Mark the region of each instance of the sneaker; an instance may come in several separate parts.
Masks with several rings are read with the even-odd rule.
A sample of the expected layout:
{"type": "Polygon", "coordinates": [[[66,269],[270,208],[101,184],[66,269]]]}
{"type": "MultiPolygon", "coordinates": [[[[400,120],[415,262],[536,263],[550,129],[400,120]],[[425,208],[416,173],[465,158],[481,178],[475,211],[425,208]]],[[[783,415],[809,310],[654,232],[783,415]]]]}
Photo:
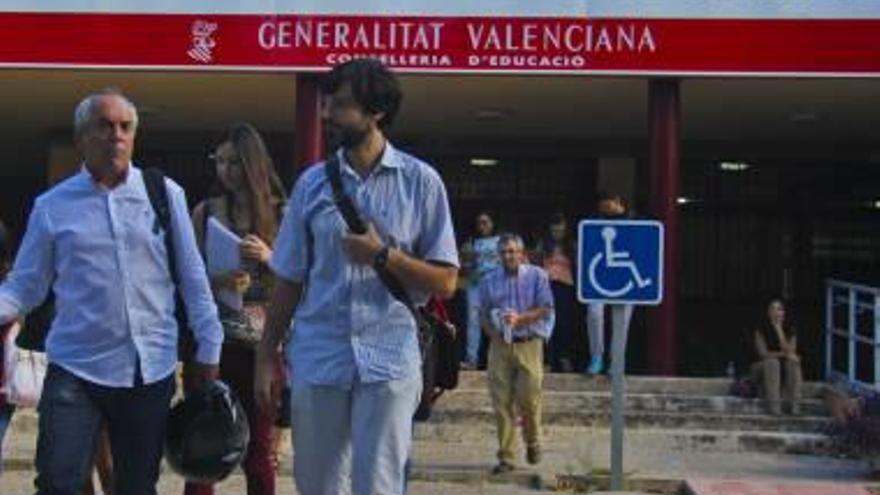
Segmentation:
{"type": "Polygon", "coordinates": [[[540,446],[534,445],[536,446],[531,446],[527,448],[527,453],[526,457],[529,464],[532,465],[536,465],[540,463],[542,458],[542,454],[540,446]]]}
{"type": "Polygon", "coordinates": [[[478,366],[477,367],[477,363],[469,361],[462,361],[460,365],[461,370],[470,371],[477,370],[478,366]]]}
{"type": "Polygon", "coordinates": [[[502,461],[492,469],[492,475],[499,475],[511,472],[515,470],[515,466],[505,461],[502,461]]]}
{"type": "Polygon", "coordinates": [[[585,374],[592,376],[598,375],[602,373],[604,368],[604,362],[602,357],[594,357],[591,361],[589,367],[585,370],[585,374]]]}

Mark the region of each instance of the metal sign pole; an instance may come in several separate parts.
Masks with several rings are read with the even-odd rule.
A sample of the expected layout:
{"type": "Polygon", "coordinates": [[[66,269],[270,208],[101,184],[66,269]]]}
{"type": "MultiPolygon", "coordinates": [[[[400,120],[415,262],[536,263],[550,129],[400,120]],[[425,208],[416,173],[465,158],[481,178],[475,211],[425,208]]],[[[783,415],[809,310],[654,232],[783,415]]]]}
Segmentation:
{"type": "MultiPolygon", "coordinates": [[[[626,343],[624,337],[627,333],[627,328],[617,328],[613,325],[612,365],[611,369],[612,407],[611,442],[611,491],[620,491],[624,490],[623,471],[624,432],[625,423],[624,416],[625,382],[624,377],[625,371],[626,343]]],[[[624,306],[616,307],[611,307],[612,317],[615,310],[624,311],[624,306]]],[[[627,323],[621,313],[620,323],[627,323]]]]}

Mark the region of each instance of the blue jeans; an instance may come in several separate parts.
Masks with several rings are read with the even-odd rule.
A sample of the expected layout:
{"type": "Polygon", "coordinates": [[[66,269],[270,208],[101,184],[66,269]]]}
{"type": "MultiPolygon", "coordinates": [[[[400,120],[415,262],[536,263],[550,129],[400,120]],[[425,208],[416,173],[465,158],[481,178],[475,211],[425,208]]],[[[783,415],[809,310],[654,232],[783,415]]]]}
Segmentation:
{"type": "Polygon", "coordinates": [[[170,401],[175,391],[174,375],[150,385],[138,384],[130,388],[109,388],[90,383],[55,365],[50,365],[45,380],[39,408],[39,430],[36,461],[37,475],[36,479],[37,495],[79,495],[90,470],[101,423],[105,422],[108,428],[114,465],[114,493],[130,495],[155,495],[170,401]]]}
{"type": "Polygon", "coordinates": [[[14,405],[6,403],[7,404],[0,405],[0,470],[2,470],[2,448],[5,435],[10,423],[15,409],[14,405]]]}
{"type": "Polygon", "coordinates": [[[413,415],[419,402],[422,385],[421,375],[403,379],[376,383],[354,383],[350,389],[297,382],[292,383],[292,435],[294,446],[294,477],[300,495],[401,495],[404,489],[405,471],[412,441],[413,415]]]}
{"type": "Polygon", "coordinates": [[[467,289],[467,324],[466,347],[465,360],[475,366],[479,361],[479,354],[482,336],[480,316],[480,296],[479,287],[472,287],[467,289]]]}

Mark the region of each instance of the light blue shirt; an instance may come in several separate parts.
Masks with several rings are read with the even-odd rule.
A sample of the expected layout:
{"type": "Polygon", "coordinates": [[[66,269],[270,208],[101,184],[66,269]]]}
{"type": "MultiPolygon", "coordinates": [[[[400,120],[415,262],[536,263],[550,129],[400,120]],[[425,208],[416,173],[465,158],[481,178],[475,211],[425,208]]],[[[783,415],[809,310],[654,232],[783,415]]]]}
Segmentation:
{"type": "Polygon", "coordinates": [[[477,238],[472,241],[472,245],[476,260],[476,269],[480,279],[501,266],[500,257],[498,249],[498,245],[500,240],[500,236],[493,236],[484,238],[477,238]]]}
{"type": "Polygon", "coordinates": [[[551,337],[554,319],[554,302],[547,272],[539,267],[528,264],[521,264],[517,274],[510,274],[502,267],[498,268],[481,279],[480,290],[481,314],[488,316],[495,310],[512,310],[521,313],[540,307],[546,307],[551,309],[546,316],[531,324],[514,328],[512,334],[516,338],[531,337],[536,336],[547,340],[551,337]]]}
{"type": "MultiPolygon", "coordinates": [[[[308,168],[295,184],[277,239],[270,265],[279,278],[305,284],[305,292],[293,318],[291,343],[288,348],[291,375],[296,380],[312,384],[348,387],[356,380],[368,383],[418,376],[421,366],[415,323],[408,309],[389,294],[372,267],[352,264],[343,249],[342,239],[347,227],[333,200],[331,187],[323,163],[308,168]]],[[[458,256],[446,191],[441,179],[433,168],[387,143],[379,164],[364,180],[348,165],[343,152],[339,152],[343,185],[364,220],[373,224],[384,241],[420,259],[458,266],[458,256]]],[[[426,302],[429,294],[410,289],[409,294],[418,305],[426,302]]]]}
{"type": "MultiPolygon", "coordinates": [[[[135,379],[135,365],[139,362],[144,383],[153,383],[169,376],[175,369],[177,358],[178,328],[174,313],[173,283],[168,268],[164,236],[148,198],[141,171],[131,165],[124,182],[110,190],[97,184],[85,168],[37,198],[14,267],[7,280],[0,288],[0,323],[24,315],[43,302],[50,288],[54,291],[56,315],[46,340],[46,349],[49,361],[90,382],[109,387],[132,387],[135,379]]],[[[166,180],[171,211],[176,260],[182,295],[197,345],[196,361],[215,365],[219,360],[223,335],[201,257],[197,248],[183,190],[171,180],[166,180]]]]}

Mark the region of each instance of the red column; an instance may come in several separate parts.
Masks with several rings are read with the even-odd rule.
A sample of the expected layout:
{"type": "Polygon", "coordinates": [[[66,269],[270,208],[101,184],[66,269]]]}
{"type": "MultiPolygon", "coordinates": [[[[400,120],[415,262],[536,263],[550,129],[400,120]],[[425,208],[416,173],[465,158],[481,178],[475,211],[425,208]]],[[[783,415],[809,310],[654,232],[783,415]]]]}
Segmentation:
{"type": "Polygon", "coordinates": [[[323,125],[321,107],[321,95],[319,85],[319,74],[298,74],[296,81],[295,137],[294,162],[295,173],[300,169],[316,162],[323,158],[324,153],[323,134],[323,125]]]}
{"type": "Polygon", "coordinates": [[[652,215],[663,223],[665,228],[663,304],[649,311],[649,346],[648,367],[651,374],[672,376],[677,373],[677,351],[678,347],[677,332],[679,286],[679,219],[677,199],[680,191],[680,87],[678,79],[654,79],[649,81],[649,124],[651,192],[650,204],[652,215]]]}

